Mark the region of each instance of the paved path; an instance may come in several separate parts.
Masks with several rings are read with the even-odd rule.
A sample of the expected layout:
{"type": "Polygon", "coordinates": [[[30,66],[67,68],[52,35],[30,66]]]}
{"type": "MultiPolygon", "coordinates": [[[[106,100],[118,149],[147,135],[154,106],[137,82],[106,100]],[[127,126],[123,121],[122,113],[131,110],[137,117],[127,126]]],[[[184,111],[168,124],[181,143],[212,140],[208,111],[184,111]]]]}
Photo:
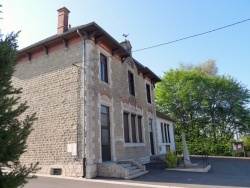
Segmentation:
{"type": "Polygon", "coordinates": [[[70,187],[75,188],[83,188],[87,187],[96,188],[102,187],[103,188],[122,188],[129,187],[133,188],[140,187],[149,187],[170,188],[179,187],[202,188],[212,188],[219,187],[228,188],[239,187],[243,188],[250,187],[250,159],[228,158],[213,158],[209,158],[212,169],[207,173],[184,172],[174,171],[166,171],[165,166],[161,165],[146,165],[149,172],[143,176],[130,180],[107,178],[98,178],[90,180],[83,179],[75,180],[52,178],[39,177],[38,179],[32,180],[23,188],[66,188],[70,187]]]}
{"type": "Polygon", "coordinates": [[[183,187],[198,187],[196,188],[225,186],[234,187],[250,187],[250,159],[228,158],[214,158],[210,157],[209,161],[213,168],[207,173],[188,172],[172,171],[167,171],[163,169],[166,168],[161,166],[157,167],[152,165],[148,166],[149,173],[134,180],[134,181],[139,182],[153,182],[160,185],[167,183],[169,185],[173,185],[183,187]]]}

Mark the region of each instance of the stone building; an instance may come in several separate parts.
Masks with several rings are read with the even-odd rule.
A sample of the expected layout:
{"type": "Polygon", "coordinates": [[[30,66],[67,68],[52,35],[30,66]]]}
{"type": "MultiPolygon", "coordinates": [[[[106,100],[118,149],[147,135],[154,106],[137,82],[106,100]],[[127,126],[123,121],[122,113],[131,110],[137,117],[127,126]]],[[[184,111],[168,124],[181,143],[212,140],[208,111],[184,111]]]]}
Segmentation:
{"type": "Polygon", "coordinates": [[[149,162],[151,155],[159,154],[158,136],[156,124],[156,113],[153,88],[154,84],[161,80],[149,68],[145,67],[133,58],[131,50],[132,46],[128,40],[119,43],[97,24],[93,22],[88,24],[72,28],[68,28],[68,20],[69,10],[64,7],[58,10],[58,25],[57,34],[22,49],[18,53],[18,62],[13,80],[14,86],[23,87],[22,100],[27,101],[30,107],[24,115],[36,112],[38,120],[34,124],[34,131],[29,135],[27,152],[21,156],[21,160],[24,164],[38,161],[41,168],[39,174],[59,174],[63,176],[67,176],[92,178],[98,175],[114,176],[123,177],[129,179],[134,174],[139,173],[143,174],[145,168],[141,165],[149,162]]]}

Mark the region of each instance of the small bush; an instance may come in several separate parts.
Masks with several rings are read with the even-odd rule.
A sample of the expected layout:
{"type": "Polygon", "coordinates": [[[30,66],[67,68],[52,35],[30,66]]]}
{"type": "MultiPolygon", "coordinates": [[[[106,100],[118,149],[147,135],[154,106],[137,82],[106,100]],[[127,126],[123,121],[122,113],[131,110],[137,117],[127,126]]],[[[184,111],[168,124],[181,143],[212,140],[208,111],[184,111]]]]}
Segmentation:
{"type": "Polygon", "coordinates": [[[175,152],[169,151],[166,153],[165,161],[167,165],[168,168],[172,168],[176,166],[177,166],[178,158],[174,153],[175,152]]]}

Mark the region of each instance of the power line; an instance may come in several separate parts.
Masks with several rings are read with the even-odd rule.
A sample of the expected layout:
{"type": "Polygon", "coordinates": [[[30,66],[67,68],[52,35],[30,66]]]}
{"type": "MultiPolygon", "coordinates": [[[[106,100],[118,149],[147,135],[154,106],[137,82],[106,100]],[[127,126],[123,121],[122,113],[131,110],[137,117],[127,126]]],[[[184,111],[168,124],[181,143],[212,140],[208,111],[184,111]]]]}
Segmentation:
{"type": "MultiPolygon", "coordinates": [[[[136,52],[145,50],[158,47],[173,43],[188,39],[203,35],[213,32],[224,29],[228,27],[234,26],[235,25],[240,24],[244,22],[250,21],[250,19],[247,19],[231,24],[221,27],[211,30],[201,33],[189,36],[182,38],[167,42],[160,44],[155,45],[143,48],[132,51],[132,52],[136,52]]],[[[85,60],[88,61],[99,61],[99,59],[93,59],[91,60],[85,60]]],[[[124,53],[119,53],[115,55],[121,55],[126,53],[126,52],[124,53]]],[[[110,57],[114,57],[111,55],[109,56],[107,56],[107,58],[110,57]]]]}
{"type": "Polygon", "coordinates": [[[205,32],[193,35],[179,39],[171,41],[165,43],[159,44],[153,46],[147,47],[132,51],[132,52],[136,52],[145,50],[158,47],[172,43],[173,43],[184,40],[191,38],[192,38],[203,35],[213,32],[233,26],[247,21],[250,21],[250,19],[245,19],[247,20],[244,20],[228,25],[218,28],[205,32]]]}

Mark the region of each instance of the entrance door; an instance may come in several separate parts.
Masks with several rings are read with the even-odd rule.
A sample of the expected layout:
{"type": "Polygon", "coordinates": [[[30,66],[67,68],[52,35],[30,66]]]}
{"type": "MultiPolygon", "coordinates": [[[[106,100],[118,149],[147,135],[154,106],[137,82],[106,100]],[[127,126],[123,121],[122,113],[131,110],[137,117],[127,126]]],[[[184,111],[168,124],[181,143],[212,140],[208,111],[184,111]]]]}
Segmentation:
{"type": "Polygon", "coordinates": [[[153,120],[151,119],[149,119],[149,134],[150,138],[151,150],[151,155],[155,155],[154,147],[154,143],[153,128],[153,120]]]}
{"type": "Polygon", "coordinates": [[[103,163],[105,161],[111,161],[111,155],[110,138],[110,127],[109,112],[109,108],[105,106],[101,106],[101,143],[102,159],[103,163]]]}

